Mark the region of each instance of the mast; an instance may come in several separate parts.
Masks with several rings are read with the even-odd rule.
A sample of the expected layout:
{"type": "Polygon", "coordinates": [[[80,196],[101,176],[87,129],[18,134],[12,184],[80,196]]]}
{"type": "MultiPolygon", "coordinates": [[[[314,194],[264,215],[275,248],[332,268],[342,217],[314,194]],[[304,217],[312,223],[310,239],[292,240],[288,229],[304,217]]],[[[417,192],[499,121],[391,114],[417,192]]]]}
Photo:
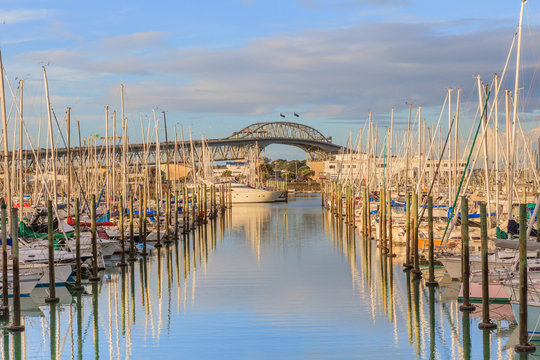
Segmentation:
{"type": "Polygon", "coordinates": [[[388,183],[388,187],[390,190],[392,183],[392,165],[393,137],[393,131],[394,115],[395,109],[396,108],[392,107],[391,116],[390,132],[389,153],[389,164],[388,179],[389,179],[388,183]]]}
{"type": "Polygon", "coordinates": [[[53,190],[54,192],[53,199],[55,207],[57,208],[57,175],[55,154],[55,150],[53,132],[52,119],[50,101],[49,93],[47,76],[46,74],[46,70],[44,66],[42,66],[43,73],[45,85],[46,99],[47,107],[49,138],[50,143],[51,147],[52,165],[53,177],[53,190]]]}
{"type": "MultiPolygon", "coordinates": [[[[449,203],[453,197],[452,190],[453,175],[452,172],[453,167],[452,164],[452,145],[451,140],[448,144],[448,195],[450,200],[449,203]]],[[[447,88],[448,96],[448,121],[449,131],[450,131],[452,124],[452,119],[451,96],[452,90],[450,87],[448,90],[447,88]]],[[[449,136],[451,137],[451,133],[449,136]]],[[[454,149],[457,150],[457,148],[454,149]]]]}
{"type": "Polygon", "coordinates": [[[71,109],[72,108],[68,107],[67,110],[66,128],[67,136],[67,159],[68,169],[67,173],[68,177],[68,181],[67,202],[67,216],[70,216],[70,206],[71,186],[72,172],[71,159],[70,136],[70,115],[71,109]]]}
{"type": "MultiPolygon", "coordinates": [[[[412,103],[410,103],[409,106],[409,110],[407,127],[406,146],[406,164],[405,185],[405,196],[408,192],[409,169],[410,144],[410,128],[412,109],[412,103]]],[[[409,206],[409,204],[406,205],[409,206]]]]}
{"type": "MultiPolygon", "coordinates": [[[[484,138],[486,138],[487,126],[487,111],[483,112],[482,110],[484,102],[484,96],[488,97],[487,96],[487,89],[485,89],[482,83],[481,77],[478,74],[477,78],[478,96],[480,113],[484,115],[482,117],[480,120],[482,123],[482,131],[484,138]]],[[[483,143],[483,150],[485,181],[485,187],[487,198],[487,208],[488,218],[491,213],[491,200],[489,182],[489,164],[488,159],[487,138],[483,143]]],[[[491,224],[491,218],[488,222],[488,224],[491,224]]]]}
{"type": "Polygon", "coordinates": [[[114,110],[112,114],[113,120],[113,145],[114,151],[113,156],[112,177],[112,190],[113,204],[117,203],[116,202],[116,170],[117,148],[117,144],[116,139],[117,141],[116,132],[116,110],[114,110]]]}
{"type": "Polygon", "coordinates": [[[495,177],[495,183],[496,187],[495,198],[495,212],[496,226],[499,226],[499,154],[498,149],[499,129],[498,106],[498,97],[499,89],[498,80],[498,76],[496,73],[494,76],[495,98],[494,97],[495,117],[495,177]]]}
{"type": "Polygon", "coordinates": [[[110,160],[109,137],[109,107],[105,105],[105,117],[106,123],[105,136],[106,158],[106,195],[107,211],[110,211],[110,160]]]}
{"type": "Polygon", "coordinates": [[[519,77],[521,54],[522,28],[524,7],[526,0],[522,0],[518,28],[518,39],[516,59],[515,84],[514,89],[513,114],[512,121],[512,129],[511,150],[510,157],[508,160],[510,170],[508,179],[509,185],[508,201],[509,207],[509,220],[514,218],[511,211],[512,201],[512,188],[515,155],[515,142],[517,113],[517,109],[519,94],[519,77]]]}
{"type": "Polygon", "coordinates": [[[513,219],[512,210],[512,182],[511,175],[512,173],[510,155],[511,157],[510,122],[510,112],[509,105],[510,91],[505,89],[505,109],[506,131],[506,141],[507,163],[507,183],[506,181],[507,189],[507,202],[508,220],[513,219]]]}
{"type": "Polygon", "coordinates": [[[19,152],[18,156],[19,164],[19,205],[20,210],[19,212],[21,220],[24,215],[24,198],[23,183],[24,171],[22,159],[23,159],[22,153],[23,147],[23,80],[20,80],[19,83],[20,94],[19,119],[19,152]]]}
{"type": "MultiPolygon", "coordinates": [[[[4,71],[2,59],[0,51],[0,105],[2,116],[2,127],[4,147],[4,185],[6,193],[6,200],[7,208],[11,209],[12,207],[10,175],[9,160],[9,151],[7,131],[7,124],[6,107],[4,87],[4,71]]],[[[12,211],[8,211],[8,223],[7,225],[8,233],[11,228],[12,221],[11,216],[12,211]]]]}
{"type": "Polygon", "coordinates": [[[127,126],[125,117],[124,112],[124,87],[121,83],[120,87],[121,93],[121,113],[122,135],[123,151],[122,155],[123,165],[123,193],[124,199],[127,195],[127,126]]]}
{"type": "MultiPolygon", "coordinates": [[[[457,89],[456,109],[455,113],[454,140],[454,163],[455,165],[454,188],[457,186],[458,178],[460,175],[460,170],[461,166],[458,163],[458,152],[459,146],[458,148],[459,125],[460,103],[461,89],[457,89]]],[[[449,205],[452,201],[452,198],[450,198],[449,205]]]]}

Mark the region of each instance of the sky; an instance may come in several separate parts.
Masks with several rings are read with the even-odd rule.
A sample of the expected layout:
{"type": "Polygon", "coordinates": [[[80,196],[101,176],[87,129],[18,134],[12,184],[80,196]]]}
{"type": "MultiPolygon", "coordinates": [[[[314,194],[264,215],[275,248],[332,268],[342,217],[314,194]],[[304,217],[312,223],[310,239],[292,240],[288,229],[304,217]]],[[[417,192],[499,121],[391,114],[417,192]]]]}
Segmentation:
{"type": "MultiPolygon", "coordinates": [[[[423,115],[429,124],[437,121],[448,89],[462,89],[461,130],[466,137],[478,104],[475,75],[490,84],[494,73],[502,73],[518,22],[521,1],[322,0],[103,1],[0,1],[0,42],[6,77],[14,93],[20,79],[24,80],[24,121],[36,138],[40,122],[46,119],[45,97],[42,65],[46,67],[52,107],[59,121],[63,118],[67,107],[71,107],[72,119],[80,121],[82,136],[105,133],[105,105],[120,113],[120,83],[125,88],[125,113],[131,142],[141,141],[141,122],[146,128],[154,110],[159,117],[165,111],[169,127],[182,125],[186,138],[191,130],[193,138],[222,138],[255,122],[278,121],[295,121],[314,127],[341,145],[347,144],[350,133],[354,139],[364,126],[369,111],[382,128],[389,125],[391,109],[395,108],[395,133],[405,128],[409,103],[423,107],[423,115]]],[[[536,77],[540,54],[539,3],[531,0],[525,7],[523,34],[521,122],[528,131],[537,126],[538,87],[536,77]]],[[[284,146],[270,146],[265,153],[268,157],[303,158],[302,150],[284,146]]],[[[515,57],[513,53],[503,83],[503,88],[514,90],[515,57]]],[[[7,85],[8,111],[13,100],[7,85]]]]}

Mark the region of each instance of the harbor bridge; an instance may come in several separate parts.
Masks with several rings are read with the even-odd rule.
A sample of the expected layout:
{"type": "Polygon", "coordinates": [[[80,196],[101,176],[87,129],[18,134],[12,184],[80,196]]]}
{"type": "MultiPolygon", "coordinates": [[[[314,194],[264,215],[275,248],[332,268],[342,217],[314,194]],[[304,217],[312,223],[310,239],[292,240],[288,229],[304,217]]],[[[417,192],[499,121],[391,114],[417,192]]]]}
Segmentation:
{"type": "MultiPolygon", "coordinates": [[[[245,159],[254,149],[260,154],[268,146],[272,144],[279,144],[295,146],[305,151],[311,160],[320,160],[328,158],[332,154],[337,154],[343,147],[332,142],[332,137],[327,137],[317,130],[309,126],[297,123],[287,122],[263,122],[250,125],[226,138],[188,141],[171,141],[159,142],[160,162],[165,163],[168,159],[172,162],[175,157],[180,164],[191,161],[192,152],[196,162],[203,158],[203,147],[214,161],[234,160],[245,159]]],[[[56,148],[56,159],[59,164],[66,164],[69,152],[71,158],[71,162],[75,164],[81,163],[81,159],[94,159],[103,167],[106,162],[106,151],[105,138],[96,137],[94,142],[87,142],[86,146],[76,147],[71,147],[68,153],[68,147],[56,148]]],[[[127,149],[129,163],[154,163],[157,159],[157,143],[152,143],[128,144],[127,149]]],[[[49,152],[43,149],[34,151],[25,149],[23,156],[26,169],[33,169],[36,164],[36,158],[43,164],[46,160],[49,152]]],[[[111,160],[115,157],[119,162],[123,151],[123,145],[117,142],[109,145],[111,160]]]]}

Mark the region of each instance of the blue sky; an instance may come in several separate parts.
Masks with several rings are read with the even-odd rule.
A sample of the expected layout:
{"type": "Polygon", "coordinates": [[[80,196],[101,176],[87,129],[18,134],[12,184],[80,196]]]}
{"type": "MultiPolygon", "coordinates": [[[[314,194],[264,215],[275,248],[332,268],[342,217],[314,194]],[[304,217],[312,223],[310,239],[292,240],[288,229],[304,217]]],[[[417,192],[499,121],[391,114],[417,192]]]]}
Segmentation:
{"type": "MultiPolygon", "coordinates": [[[[369,110],[383,125],[387,123],[391,107],[396,107],[396,123],[404,124],[408,101],[423,106],[428,122],[436,119],[448,87],[463,87],[463,116],[474,116],[475,93],[473,75],[480,74],[489,83],[494,72],[502,70],[518,19],[520,1],[306,0],[138,1],[0,1],[0,44],[7,76],[15,88],[15,79],[25,79],[25,111],[27,123],[36,131],[40,116],[44,116],[43,84],[40,65],[47,65],[52,104],[59,118],[70,105],[74,119],[79,120],[84,134],[104,132],[104,105],[119,110],[119,84],[125,84],[126,104],[130,136],[136,141],[140,136],[140,118],[146,119],[154,108],[168,113],[168,123],[190,128],[194,137],[224,137],[254,122],[280,120],[279,113],[300,112],[301,118],[286,118],[313,126],[343,145],[351,132],[361,129],[369,110]]],[[[524,87],[527,91],[526,108],[531,117],[529,127],[535,126],[534,108],[538,105],[534,82],[540,51],[537,34],[540,6],[533,1],[526,4],[524,35],[524,87]]],[[[285,147],[269,147],[267,156],[303,157],[302,152],[285,147]]],[[[510,70],[504,86],[513,90],[513,74],[510,70]]]]}

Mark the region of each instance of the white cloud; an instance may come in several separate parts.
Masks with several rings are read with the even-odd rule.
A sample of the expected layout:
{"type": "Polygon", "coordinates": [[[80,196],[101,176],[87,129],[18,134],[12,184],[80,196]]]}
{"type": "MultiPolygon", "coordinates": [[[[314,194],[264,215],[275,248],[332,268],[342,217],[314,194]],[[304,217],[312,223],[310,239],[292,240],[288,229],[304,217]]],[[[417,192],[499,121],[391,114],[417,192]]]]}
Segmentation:
{"type": "Polygon", "coordinates": [[[8,10],[0,9],[0,23],[9,24],[20,23],[39,20],[44,20],[53,16],[58,12],[56,10],[48,9],[18,9],[8,10]]]}

